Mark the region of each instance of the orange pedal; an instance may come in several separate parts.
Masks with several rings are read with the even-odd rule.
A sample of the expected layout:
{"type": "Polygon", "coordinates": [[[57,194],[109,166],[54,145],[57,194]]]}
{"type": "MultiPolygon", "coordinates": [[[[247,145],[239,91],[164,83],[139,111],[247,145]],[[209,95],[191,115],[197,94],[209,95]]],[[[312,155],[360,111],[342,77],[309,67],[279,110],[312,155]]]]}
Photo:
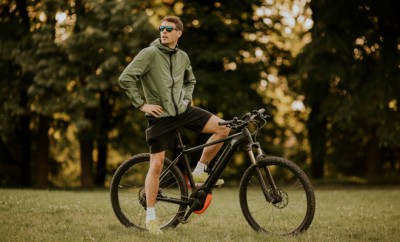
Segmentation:
{"type": "Polygon", "coordinates": [[[208,193],[204,204],[202,209],[200,210],[194,211],[194,213],[199,214],[203,213],[209,206],[211,202],[212,198],[212,194],[209,193],[209,195],[208,193]]]}

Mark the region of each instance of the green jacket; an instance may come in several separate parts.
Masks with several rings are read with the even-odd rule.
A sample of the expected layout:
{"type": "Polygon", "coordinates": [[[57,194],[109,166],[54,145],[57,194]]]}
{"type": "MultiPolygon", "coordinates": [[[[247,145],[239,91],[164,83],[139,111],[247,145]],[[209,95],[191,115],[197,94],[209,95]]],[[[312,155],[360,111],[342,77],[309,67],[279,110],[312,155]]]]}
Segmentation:
{"type": "Polygon", "coordinates": [[[119,83],[121,87],[126,93],[132,102],[133,106],[137,108],[145,103],[163,106],[164,113],[158,117],[174,116],[183,113],[186,109],[187,105],[192,99],[192,94],[196,80],[194,76],[188,55],[183,51],[177,48],[173,49],[166,46],[162,45],[160,39],[156,39],[149,47],[143,49],[125,69],[119,77],[119,83]],[[142,84],[145,101],[143,99],[138,87],[139,80],[142,84]]]}

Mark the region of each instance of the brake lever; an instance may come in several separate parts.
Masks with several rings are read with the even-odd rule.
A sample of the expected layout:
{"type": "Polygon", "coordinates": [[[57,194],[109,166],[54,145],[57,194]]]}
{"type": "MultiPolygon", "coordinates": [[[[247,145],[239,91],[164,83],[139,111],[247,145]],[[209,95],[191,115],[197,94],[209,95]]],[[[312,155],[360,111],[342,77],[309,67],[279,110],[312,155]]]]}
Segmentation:
{"type": "Polygon", "coordinates": [[[251,113],[247,113],[245,114],[241,117],[241,121],[242,120],[249,118],[251,115],[251,113]]]}

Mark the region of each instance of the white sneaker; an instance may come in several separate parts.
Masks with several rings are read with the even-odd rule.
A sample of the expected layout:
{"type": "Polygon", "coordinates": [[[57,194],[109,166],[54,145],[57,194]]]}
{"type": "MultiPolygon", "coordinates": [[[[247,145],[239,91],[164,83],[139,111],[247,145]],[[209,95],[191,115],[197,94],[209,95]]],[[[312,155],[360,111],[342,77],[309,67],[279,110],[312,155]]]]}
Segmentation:
{"type": "Polygon", "coordinates": [[[146,227],[150,234],[163,234],[163,233],[160,228],[157,220],[151,220],[147,222],[146,223],[146,227]]]}

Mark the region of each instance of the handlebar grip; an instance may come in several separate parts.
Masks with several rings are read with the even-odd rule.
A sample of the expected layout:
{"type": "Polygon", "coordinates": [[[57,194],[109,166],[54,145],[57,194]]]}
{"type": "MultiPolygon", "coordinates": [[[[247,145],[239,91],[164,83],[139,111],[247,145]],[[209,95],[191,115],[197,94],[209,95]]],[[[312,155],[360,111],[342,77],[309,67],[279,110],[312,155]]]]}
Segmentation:
{"type": "Polygon", "coordinates": [[[258,116],[261,116],[262,118],[262,114],[266,111],[263,107],[262,109],[257,110],[259,111],[256,110],[255,109],[250,117],[250,120],[252,120],[258,116]]]}
{"type": "Polygon", "coordinates": [[[232,123],[232,121],[221,121],[223,122],[218,122],[219,127],[220,126],[227,125],[232,123]]]}

